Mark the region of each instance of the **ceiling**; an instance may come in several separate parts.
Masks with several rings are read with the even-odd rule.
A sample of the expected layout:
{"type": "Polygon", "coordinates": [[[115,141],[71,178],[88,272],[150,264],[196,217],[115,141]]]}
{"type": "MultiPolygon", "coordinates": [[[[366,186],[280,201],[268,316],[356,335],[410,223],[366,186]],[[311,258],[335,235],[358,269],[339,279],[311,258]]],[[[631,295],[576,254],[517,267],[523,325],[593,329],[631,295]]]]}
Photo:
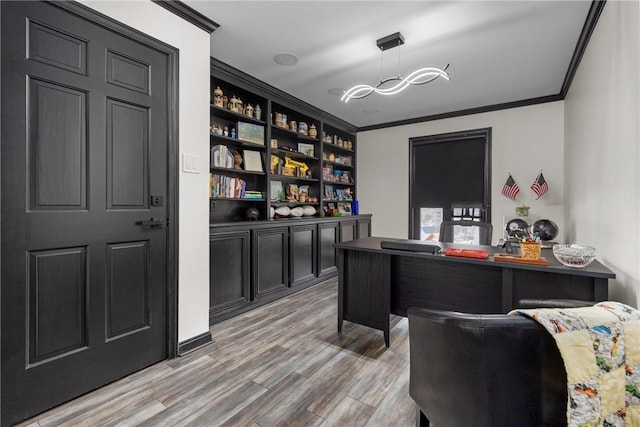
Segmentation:
{"type": "Polygon", "coordinates": [[[490,106],[559,94],[591,5],[591,1],[320,1],[307,0],[287,1],[249,1],[185,0],[184,3],[221,25],[211,35],[211,56],[360,128],[410,119],[490,106]],[[373,95],[346,103],[328,91],[338,88],[337,92],[362,83],[375,85],[383,78],[399,75],[404,76],[418,68],[433,66],[443,67],[449,63],[450,81],[439,79],[425,85],[413,86],[394,96],[373,95]],[[405,39],[405,45],[381,52],[375,40],[399,31],[405,39]],[[299,61],[294,65],[278,65],[273,56],[284,52],[294,53],[299,61]]]}

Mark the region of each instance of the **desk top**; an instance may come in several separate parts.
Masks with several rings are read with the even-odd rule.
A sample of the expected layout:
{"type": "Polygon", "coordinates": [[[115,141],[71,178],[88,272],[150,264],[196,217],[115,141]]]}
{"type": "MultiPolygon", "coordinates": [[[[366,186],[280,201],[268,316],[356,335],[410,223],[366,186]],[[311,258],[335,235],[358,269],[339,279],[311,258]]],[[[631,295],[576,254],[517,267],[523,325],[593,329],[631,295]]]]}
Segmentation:
{"type": "MultiPolygon", "coordinates": [[[[491,246],[479,246],[454,243],[430,242],[441,246],[443,250],[449,247],[462,248],[483,249],[488,251],[490,258],[486,260],[457,257],[448,257],[443,254],[432,254],[424,252],[381,248],[380,241],[406,241],[406,239],[398,239],[378,237],[371,237],[335,244],[336,248],[341,249],[382,253],[387,254],[431,259],[449,262],[458,262],[475,264],[494,265],[498,267],[525,270],[533,270],[578,276],[585,276],[611,279],[615,278],[615,273],[596,260],[586,267],[582,268],[570,268],[559,263],[553,254],[551,249],[542,249],[542,254],[548,261],[548,266],[543,266],[493,261],[493,254],[505,250],[491,246]]],[[[420,245],[420,240],[415,242],[420,245]]]]}

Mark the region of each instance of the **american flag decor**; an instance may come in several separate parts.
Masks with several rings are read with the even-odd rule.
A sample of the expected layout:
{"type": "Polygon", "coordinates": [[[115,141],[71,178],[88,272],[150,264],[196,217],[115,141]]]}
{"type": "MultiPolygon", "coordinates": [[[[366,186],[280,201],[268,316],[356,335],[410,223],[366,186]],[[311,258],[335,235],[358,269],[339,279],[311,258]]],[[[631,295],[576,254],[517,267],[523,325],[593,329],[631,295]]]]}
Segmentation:
{"type": "Polygon", "coordinates": [[[502,192],[503,195],[513,200],[515,200],[516,196],[519,192],[520,190],[517,184],[510,173],[506,182],[503,187],[502,192]]]}
{"type": "Polygon", "coordinates": [[[548,185],[541,171],[531,186],[531,188],[536,194],[538,199],[548,191],[548,185]]]}

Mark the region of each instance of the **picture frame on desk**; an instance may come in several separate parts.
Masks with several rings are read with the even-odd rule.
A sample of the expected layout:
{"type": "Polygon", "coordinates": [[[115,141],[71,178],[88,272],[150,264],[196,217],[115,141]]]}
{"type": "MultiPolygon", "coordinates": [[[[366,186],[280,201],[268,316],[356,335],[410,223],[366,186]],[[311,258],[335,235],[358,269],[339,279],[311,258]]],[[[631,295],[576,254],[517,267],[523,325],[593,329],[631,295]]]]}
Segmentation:
{"type": "Polygon", "coordinates": [[[264,145],[264,126],[248,123],[242,122],[238,122],[238,126],[237,139],[243,141],[261,145],[264,145]]]}

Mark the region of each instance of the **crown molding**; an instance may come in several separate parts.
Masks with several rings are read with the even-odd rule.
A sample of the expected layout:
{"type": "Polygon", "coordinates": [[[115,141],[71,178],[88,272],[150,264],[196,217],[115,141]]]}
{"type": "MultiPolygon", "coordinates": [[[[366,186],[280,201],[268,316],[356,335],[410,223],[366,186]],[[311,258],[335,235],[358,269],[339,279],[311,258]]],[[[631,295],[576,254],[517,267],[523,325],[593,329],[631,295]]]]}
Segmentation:
{"type": "Polygon", "coordinates": [[[219,28],[219,24],[213,21],[182,2],[178,0],[151,0],[151,1],[168,10],[178,16],[198,27],[206,31],[210,34],[219,28]]]}

